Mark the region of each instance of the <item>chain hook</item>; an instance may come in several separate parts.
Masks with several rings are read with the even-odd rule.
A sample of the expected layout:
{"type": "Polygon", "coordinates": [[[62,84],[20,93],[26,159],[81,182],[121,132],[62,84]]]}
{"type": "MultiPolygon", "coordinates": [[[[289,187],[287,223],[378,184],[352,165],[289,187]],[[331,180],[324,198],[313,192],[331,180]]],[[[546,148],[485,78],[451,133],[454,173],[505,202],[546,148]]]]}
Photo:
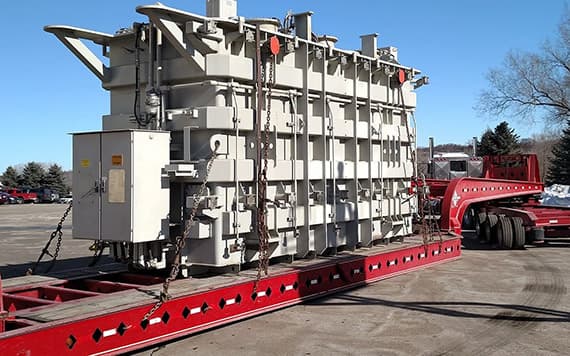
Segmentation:
{"type": "Polygon", "coordinates": [[[70,202],[63,215],[57,225],[55,230],[51,233],[50,237],[39,256],[35,263],[26,271],[26,275],[34,275],[39,264],[45,255],[52,257],[52,260],[45,272],[49,272],[54,266],[60,251],[61,247],[62,240],[63,234],[63,224],[71,210],[74,202],[70,202]],[[48,251],[52,241],[57,237],[56,245],[54,253],[52,254],[48,251]]]}

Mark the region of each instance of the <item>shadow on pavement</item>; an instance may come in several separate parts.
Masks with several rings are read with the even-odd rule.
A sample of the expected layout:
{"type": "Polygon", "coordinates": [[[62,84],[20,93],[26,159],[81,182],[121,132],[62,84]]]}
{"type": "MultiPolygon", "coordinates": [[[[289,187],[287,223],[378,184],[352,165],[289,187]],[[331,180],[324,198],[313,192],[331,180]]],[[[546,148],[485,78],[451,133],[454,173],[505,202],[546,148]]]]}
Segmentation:
{"type": "MultiPolygon", "coordinates": [[[[60,272],[82,268],[87,267],[93,260],[92,256],[85,257],[73,258],[57,260],[51,270],[47,274],[46,271],[51,264],[51,260],[47,259],[39,264],[35,274],[40,275],[45,275],[47,276],[56,275],[60,272]]],[[[0,266],[0,276],[5,279],[24,276],[27,270],[32,267],[33,263],[29,262],[28,263],[16,264],[11,264],[0,266]]],[[[115,260],[103,254],[95,266],[104,265],[114,263],[115,260]]]]}
{"type": "MultiPolygon", "coordinates": [[[[474,234],[464,234],[462,241],[463,249],[470,250],[486,250],[490,251],[497,250],[501,250],[496,244],[483,242],[479,240],[474,234]]],[[[570,248],[570,238],[547,238],[542,242],[538,242],[531,244],[527,244],[524,249],[543,248],[570,248]]]]}
{"type": "Polygon", "coordinates": [[[488,243],[481,241],[473,234],[464,234],[462,241],[462,248],[466,250],[484,250],[493,251],[500,250],[496,244],[488,243]]]}
{"type": "Polygon", "coordinates": [[[502,304],[479,302],[437,302],[425,301],[403,302],[367,297],[342,294],[330,298],[312,301],[305,303],[305,305],[314,306],[324,306],[377,305],[452,317],[487,319],[491,321],[496,320],[505,320],[515,322],[570,322],[570,313],[565,311],[561,311],[530,306],[513,304],[502,304]],[[462,308],[464,309],[471,308],[488,311],[488,313],[458,310],[462,308]]]}

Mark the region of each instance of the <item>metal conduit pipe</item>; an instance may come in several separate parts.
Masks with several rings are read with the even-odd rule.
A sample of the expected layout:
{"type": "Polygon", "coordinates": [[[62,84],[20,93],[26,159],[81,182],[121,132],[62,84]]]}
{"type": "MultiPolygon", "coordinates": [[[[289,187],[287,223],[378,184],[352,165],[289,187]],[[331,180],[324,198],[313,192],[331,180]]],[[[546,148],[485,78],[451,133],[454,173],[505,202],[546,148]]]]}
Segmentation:
{"type": "MultiPolygon", "coordinates": [[[[235,201],[234,220],[233,224],[234,232],[236,236],[236,245],[238,245],[240,236],[239,231],[240,227],[239,218],[239,206],[240,202],[239,189],[240,182],[239,177],[239,159],[238,155],[239,149],[239,129],[240,123],[237,96],[235,91],[231,85],[229,88],[231,93],[233,104],[234,117],[233,117],[235,129],[235,151],[234,166],[235,188],[235,201]]],[[[240,261],[241,264],[245,261],[240,261]]]]}
{"type": "MultiPolygon", "coordinates": [[[[371,105],[377,106],[383,108],[392,110],[396,113],[404,112],[402,108],[397,106],[383,104],[383,103],[371,100],[371,105]]],[[[348,104],[352,104],[355,102],[351,99],[344,98],[337,96],[327,95],[331,102],[334,102],[348,104]]],[[[319,100],[322,96],[318,94],[309,94],[309,98],[319,100]]],[[[367,101],[361,100],[357,100],[357,105],[367,105],[367,101]]]]}
{"type": "Polygon", "coordinates": [[[296,167],[297,161],[297,138],[298,124],[297,109],[296,98],[291,92],[290,98],[293,111],[293,121],[292,125],[293,133],[293,150],[292,154],[293,166],[292,170],[293,174],[293,179],[292,190],[294,194],[293,211],[293,220],[294,230],[294,236],[297,237],[297,203],[298,199],[297,190],[297,171],[296,167]]]}
{"type": "Polygon", "coordinates": [[[326,100],[329,122],[329,129],[330,141],[329,147],[331,159],[331,174],[332,178],[333,210],[332,214],[333,222],[335,229],[337,229],[337,209],[336,192],[337,188],[336,184],[335,153],[336,148],[335,146],[334,123],[334,118],[328,95],[326,100]]]}
{"type": "Polygon", "coordinates": [[[418,167],[417,146],[417,121],[415,117],[415,113],[414,111],[410,111],[411,116],[413,124],[414,137],[413,146],[413,153],[415,157],[414,162],[414,177],[417,177],[418,173],[418,167]]]}
{"type": "MultiPolygon", "coordinates": [[[[371,94],[372,76],[370,70],[367,70],[365,65],[364,70],[368,71],[367,72],[367,89],[368,95],[364,104],[367,109],[368,118],[368,123],[367,134],[368,138],[367,142],[368,146],[368,184],[371,190],[373,190],[374,182],[372,176],[373,147],[372,136],[372,117],[373,119],[371,94]]],[[[370,239],[367,243],[372,244],[374,233],[374,210],[372,202],[372,194],[371,196],[371,201],[369,207],[369,212],[370,222],[369,231],[370,239]]],[[[369,66],[371,62],[364,62],[369,66]]]]}
{"type": "MultiPolygon", "coordinates": [[[[394,106],[392,105],[390,83],[392,79],[392,74],[388,74],[388,84],[386,87],[386,94],[387,102],[386,107],[383,108],[386,110],[386,118],[390,114],[393,124],[393,110],[394,106]]],[[[383,203],[385,191],[385,183],[384,174],[381,177],[381,189],[380,189],[382,209],[383,210],[383,203]]],[[[387,153],[388,163],[388,167],[390,164],[390,143],[388,137],[387,142],[387,146],[388,155],[387,153]]],[[[388,200],[388,214],[390,214],[391,209],[390,204],[390,200],[388,200]]],[[[382,166],[384,163],[384,149],[382,152],[383,159],[382,157],[382,166]]],[[[382,211],[382,215],[381,219],[383,219],[384,212],[382,211]]],[[[384,137],[382,137],[382,144],[384,141],[384,137]]],[[[382,221],[381,224],[382,225],[382,221]]]]}
{"type": "MultiPolygon", "coordinates": [[[[156,74],[155,82],[156,88],[161,88],[162,80],[162,37],[162,32],[156,27],[155,45],[156,43],[156,63],[155,68],[156,74]]],[[[158,120],[160,129],[163,129],[164,120],[166,116],[166,107],[165,96],[163,91],[159,89],[160,93],[160,108],[158,120]]]]}
{"type": "MultiPolygon", "coordinates": [[[[381,106],[377,105],[376,108],[380,116],[379,132],[380,144],[380,179],[381,189],[383,189],[384,181],[384,171],[383,167],[384,159],[384,154],[383,123],[384,119],[383,116],[384,112],[381,106]]],[[[380,217],[382,221],[383,214],[383,192],[380,196],[380,217]]]]}
{"type": "Polygon", "coordinates": [[[147,86],[147,92],[154,89],[154,54],[155,50],[154,45],[154,38],[153,23],[149,21],[148,32],[149,30],[148,47],[148,55],[147,86]]]}
{"type": "MultiPolygon", "coordinates": [[[[231,83],[213,80],[209,80],[205,81],[189,83],[178,84],[167,86],[161,87],[161,90],[169,91],[170,90],[180,89],[199,86],[204,86],[208,85],[213,86],[220,86],[228,88],[231,86],[234,89],[252,90],[256,87],[252,85],[246,85],[238,83],[233,82],[231,83]]],[[[298,97],[302,96],[303,94],[295,90],[282,90],[273,88],[271,93],[275,96],[280,96],[288,98],[291,95],[298,97]]],[[[266,88],[262,88],[261,92],[266,92],[269,90],[266,88]]]]}

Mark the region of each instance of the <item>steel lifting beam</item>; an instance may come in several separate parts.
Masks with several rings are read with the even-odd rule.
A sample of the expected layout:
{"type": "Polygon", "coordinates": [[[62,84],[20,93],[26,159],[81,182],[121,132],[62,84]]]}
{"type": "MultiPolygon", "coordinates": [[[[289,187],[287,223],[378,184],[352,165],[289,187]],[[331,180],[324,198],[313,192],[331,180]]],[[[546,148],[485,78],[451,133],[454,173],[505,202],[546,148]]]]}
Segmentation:
{"type": "Polygon", "coordinates": [[[113,36],[108,34],[69,26],[45,26],[44,30],[53,34],[91,71],[99,80],[103,81],[109,69],[81,40],[89,40],[104,47],[108,46],[113,36]]]}
{"type": "MultiPolygon", "coordinates": [[[[161,307],[148,321],[142,322],[142,317],[154,303],[152,294],[160,290],[160,285],[115,293],[124,300],[129,292],[146,295],[147,299],[137,301],[133,299],[127,307],[113,308],[82,313],[73,317],[61,317],[53,321],[42,323],[16,318],[14,329],[0,333],[0,355],[87,354],[100,355],[131,351],[221,325],[299,303],[303,301],[363,285],[428,266],[459,258],[461,253],[461,242],[459,237],[451,234],[440,241],[424,245],[418,237],[411,243],[405,243],[400,247],[376,247],[325,259],[299,261],[291,267],[271,267],[270,275],[259,282],[257,293],[253,293],[254,270],[250,276],[234,277],[233,282],[200,288],[193,292],[184,289],[161,307]]],[[[87,299],[69,301],[63,313],[84,304],[88,311],[102,296],[94,296],[87,299]]],[[[171,290],[189,285],[201,284],[200,279],[174,281],[171,285],[171,290]]],[[[48,311],[54,305],[38,307],[48,311]]]]}
{"type": "Polygon", "coordinates": [[[544,184],[535,182],[514,181],[482,178],[466,178],[468,177],[451,180],[446,190],[441,205],[441,221],[440,225],[442,230],[451,231],[459,235],[462,231],[461,224],[463,216],[468,208],[471,204],[494,200],[507,199],[518,197],[531,196],[542,193],[544,189],[544,184]]]}

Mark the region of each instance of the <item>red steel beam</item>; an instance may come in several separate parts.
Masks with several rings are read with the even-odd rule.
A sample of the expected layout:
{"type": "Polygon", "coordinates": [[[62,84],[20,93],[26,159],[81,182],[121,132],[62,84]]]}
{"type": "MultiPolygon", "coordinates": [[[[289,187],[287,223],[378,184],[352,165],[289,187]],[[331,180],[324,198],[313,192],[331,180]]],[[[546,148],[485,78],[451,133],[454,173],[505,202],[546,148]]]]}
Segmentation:
{"type": "Polygon", "coordinates": [[[435,198],[439,198],[444,196],[447,189],[450,183],[450,181],[448,180],[434,179],[426,179],[426,185],[429,186],[430,193],[430,197],[435,198]]]}
{"type": "Polygon", "coordinates": [[[164,282],[164,278],[159,277],[155,276],[151,276],[142,274],[126,273],[121,273],[114,276],[118,277],[112,281],[125,284],[144,286],[142,285],[152,285],[164,282]]]}
{"type": "Polygon", "coordinates": [[[57,304],[58,302],[51,300],[44,299],[26,296],[14,295],[4,293],[2,297],[7,307],[8,311],[12,312],[23,309],[27,309],[46,305],[57,304]]]}
{"type": "Polygon", "coordinates": [[[254,278],[212,289],[188,294],[168,301],[146,322],[142,322],[142,318],[152,305],[147,302],[132,305],[129,309],[111,309],[92,315],[83,315],[72,319],[57,321],[10,331],[0,334],[0,355],[34,355],[51,354],[66,355],[85,354],[100,355],[131,351],[214,327],[299,303],[303,301],[363,285],[428,266],[459,258],[461,253],[461,239],[456,237],[425,245],[417,244],[410,247],[367,255],[353,255],[303,267],[293,268],[262,279],[259,283],[257,293],[253,293],[254,278]]]}
{"type": "Polygon", "coordinates": [[[84,280],[73,281],[69,281],[63,285],[67,288],[71,288],[77,290],[83,290],[90,291],[98,293],[111,293],[125,290],[132,289],[140,288],[142,286],[138,284],[128,284],[120,282],[105,281],[90,279],[82,279],[84,280]]]}
{"type": "Polygon", "coordinates": [[[515,216],[523,218],[525,226],[530,227],[542,227],[561,228],[570,226],[570,208],[546,206],[524,204],[513,208],[501,207],[493,208],[490,210],[498,214],[504,214],[510,216],[515,216]]]}
{"type": "Polygon", "coordinates": [[[61,302],[71,300],[100,295],[100,293],[93,292],[89,291],[78,290],[54,286],[45,286],[43,287],[34,288],[27,290],[20,291],[13,293],[7,293],[8,295],[22,297],[26,297],[38,299],[43,300],[49,300],[57,302],[61,302]]]}
{"type": "Polygon", "coordinates": [[[570,226],[570,208],[559,207],[539,206],[523,206],[523,209],[532,212],[536,217],[536,221],[537,225],[544,226],[570,226]]]}

